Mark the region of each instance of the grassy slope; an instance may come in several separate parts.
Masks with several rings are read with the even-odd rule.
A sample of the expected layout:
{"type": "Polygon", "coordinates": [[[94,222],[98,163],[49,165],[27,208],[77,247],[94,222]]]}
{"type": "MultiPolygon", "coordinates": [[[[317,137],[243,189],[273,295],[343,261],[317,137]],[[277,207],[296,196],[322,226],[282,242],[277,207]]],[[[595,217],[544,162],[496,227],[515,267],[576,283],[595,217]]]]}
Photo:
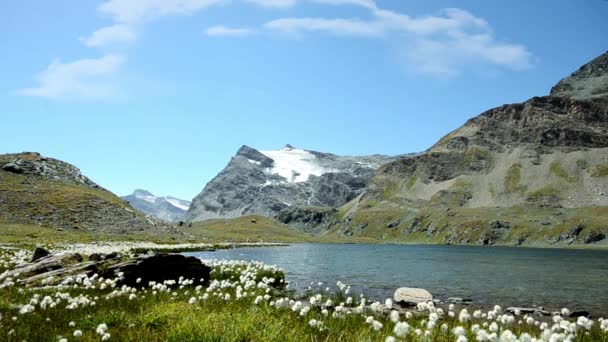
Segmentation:
{"type": "MultiPolygon", "coordinates": [[[[474,245],[482,235],[490,231],[489,223],[497,220],[510,222],[511,228],[506,230],[504,240],[496,245],[516,245],[519,238],[526,237],[522,245],[532,247],[565,247],[564,245],[552,244],[549,240],[567,232],[576,225],[583,223],[584,227],[581,237],[591,231],[602,232],[608,236],[608,207],[589,207],[573,209],[557,208],[542,208],[527,206],[516,206],[508,208],[452,208],[448,211],[444,208],[436,208],[429,206],[419,211],[386,202],[377,203],[368,202],[355,213],[353,219],[354,226],[367,224],[366,228],[359,232],[360,236],[383,242],[443,244],[448,233],[454,231],[474,245]],[[400,219],[399,225],[392,229],[387,228],[388,224],[400,219]],[[419,222],[415,228],[408,231],[417,219],[419,222]],[[548,221],[551,225],[542,225],[548,221]]],[[[587,245],[576,244],[569,247],[608,248],[608,239],[600,243],[587,245]]],[[[338,227],[331,230],[331,235],[340,236],[344,227],[338,227]]]]}
{"type": "MultiPolygon", "coordinates": [[[[241,218],[212,220],[194,223],[192,228],[184,228],[184,231],[193,235],[195,239],[200,240],[204,239],[214,242],[222,242],[227,241],[242,242],[334,242],[338,243],[351,241],[341,237],[332,235],[322,236],[313,236],[291,228],[270,218],[259,216],[246,216],[241,218]],[[251,222],[255,219],[255,223],[251,222]]],[[[362,238],[357,238],[351,242],[370,242],[370,239],[362,238]]]]}

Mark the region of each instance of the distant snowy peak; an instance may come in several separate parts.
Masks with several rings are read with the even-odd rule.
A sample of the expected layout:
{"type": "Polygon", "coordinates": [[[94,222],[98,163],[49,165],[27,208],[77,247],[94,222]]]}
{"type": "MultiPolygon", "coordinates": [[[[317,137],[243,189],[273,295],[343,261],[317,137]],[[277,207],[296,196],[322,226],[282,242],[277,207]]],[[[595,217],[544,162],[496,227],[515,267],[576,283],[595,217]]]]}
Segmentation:
{"type": "Polygon", "coordinates": [[[146,190],[138,189],[130,195],[121,197],[128,201],[136,209],[147,215],[153,216],[168,221],[177,221],[182,219],[185,213],[190,207],[190,201],[183,200],[173,197],[168,196],[164,197],[158,197],[146,190]]]}
{"type": "Polygon", "coordinates": [[[307,151],[294,148],[290,145],[280,150],[266,151],[260,151],[261,153],[274,161],[273,167],[266,169],[271,174],[276,174],[286,179],[290,183],[306,182],[311,175],[320,176],[326,173],[337,172],[337,169],[328,168],[321,166],[318,160],[317,156],[307,151]]]}

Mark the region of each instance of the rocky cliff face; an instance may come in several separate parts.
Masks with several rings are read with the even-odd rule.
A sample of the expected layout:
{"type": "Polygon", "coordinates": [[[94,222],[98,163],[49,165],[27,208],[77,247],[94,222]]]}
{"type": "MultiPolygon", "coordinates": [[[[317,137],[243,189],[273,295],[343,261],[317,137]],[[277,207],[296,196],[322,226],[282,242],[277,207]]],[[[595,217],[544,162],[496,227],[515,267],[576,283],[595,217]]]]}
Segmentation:
{"type": "Polygon", "coordinates": [[[37,153],[0,154],[0,222],[40,225],[59,229],[98,231],[118,233],[147,230],[165,229],[163,225],[148,219],[139,213],[117,196],[99,186],[85,176],[74,166],[56,159],[44,157],[37,153]]]}
{"type": "Polygon", "coordinates": [[[260,151],[247,146],[241,147],[223,171],[207,184],[203,190],[194,200],[185,217],[189,221],[199,221],[218,218],[230,218],[253,214],[273,216],[283,209],[296,205],[338,207],[358,196],[366,186],[374,171],[384,163],[394,160],[394,158],[379,155],[360,157],[342,156],[298,149],[288,145],[281,150],[269,151],[260,151]]]}
{"type": "Polygon", "coordinates": [[[446,136],[424,153],[397,159],[382,166],[375,173],[365,191],[336,214],[337,223],[330,228],[340,235],[359,235],[401,240],[456,243],[503,244],[522,244],[527,242],[574,243],[593,240],[583,236],[605,236],[608,232],[608,120],[608,52],[585,65],[553,87],[549,96],[535,97],[523,103],[505,105],[486,111],[446,136]],[[578,233],[574,238],[568,237],[571,231],[578,233]]]}
{"type": "Polygon", "coordinates": [[[145,214],[168,222],[176,222],[182,220],[186,212],[190,206],[190,201],[178,199],[170,196],[162,197],[158,197],[145,190],[137,189],[130,195],[120,197],[123,199],[136,209],[145,214]]]}

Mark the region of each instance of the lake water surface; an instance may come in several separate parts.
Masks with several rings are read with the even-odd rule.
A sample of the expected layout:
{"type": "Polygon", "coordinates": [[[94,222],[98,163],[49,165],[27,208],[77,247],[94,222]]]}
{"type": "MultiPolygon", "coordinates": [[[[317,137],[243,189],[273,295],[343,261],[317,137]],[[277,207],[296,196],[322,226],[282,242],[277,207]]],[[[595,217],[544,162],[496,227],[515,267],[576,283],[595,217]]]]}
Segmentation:
{"type": "Polygon", "coordinates": [[[564,307],[587,310],[596,315],[608,315],[608,251],[459,246],[392,245],[350,244],[293,244],[285,247],[263,247],[230,249],[211,252],[185,253],[204,259],[254,260],[281,267],[285,270],[287,279],[296,289],[304,290],[313,282],[321,282],[335,290],[336,280],[353,286],[353,290],[379,300],[391,297],[397,287],[419,287],[427,289],[436,297],[444,300],[451,296],[473,299],[473,306],[487,306],[497,304],[504,306],[543,306],[548,310],[555,310],[564,307]]]}

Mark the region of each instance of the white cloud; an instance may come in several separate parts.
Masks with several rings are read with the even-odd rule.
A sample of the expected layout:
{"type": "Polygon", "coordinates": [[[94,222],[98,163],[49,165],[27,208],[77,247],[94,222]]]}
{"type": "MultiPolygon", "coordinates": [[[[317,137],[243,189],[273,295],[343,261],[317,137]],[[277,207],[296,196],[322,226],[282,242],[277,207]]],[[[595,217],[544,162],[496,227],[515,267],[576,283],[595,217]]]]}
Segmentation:
{"type": "Polygon", "coordinates": [[[246,0],[246,1],[263,7],[278,8],[289,8],[295,6],[295,5],[297,1],[295,0],[246,0]]]}
{"type": "Polygon", "coordinates": [[[384,34],[384,28],[379,23],[362,21],[351,19],[336,19],[314,18],[284,18],[268,22],[263,26],[269,29],[291,34],[301,33],[303,31],[323,31],[334,34],[339,35],[372,36],[379,36],[384,34]]]}
{"type": "Polygon", "coordinates": [[[316,31],[339,35],[349,35],[369,37],[380,37],[391,36],[399,44],[406,47],[407,52],[404,54],[410,67],[419,72],[443,76],[457,75],[462,69],[469,65],[484,63],[519,70],[530,67],[532,55],[524,45],[501,42],[495,38],[489,23],[465,10],[454,8],[445,9],[437,15],[414,17],[393,11],[381,9],[371,0],[313,0],[314,2],[333,5],[358,5],[370,9],[370,20],[335,18],[283,18],[267,22],[263,27],[282,33],[295,34],[316,31]]]}
{"type": "Polygon", "coordinates": [[[323,4],[332,5],[351,5],[365,7],[371,9],[377,9],[377,5],[376,5],[375,1],[369,0],[312,0],[312,2],[323,4]]]}
{"type": "Polygon", "coordinates": [[[216,37],[220,36],[239,37],[243,37],[251,35],[255,33],[252,29],[246,28],[232,28],[219,25],[221,26],[214,26],[209,28],[205,30],[205,34],[209,36],[216,37]]]}
{"type": "Polygon", "coordinates": [[[143,21],[157,18],[162,16],[179,14],[186,15],[192,14],[200,10],[222,3],[227,2],[226,0],[107,0],[98,7],[98,11],[104,14],[111,16],[115,22],[133,24],[143,21]]]}
{"type": "Polygon", "coordinates": [[[71,62],[63,63],[58,60],[53,61],[48,67],[37,76],[39,85],[37,87],[21,89],[17,91],[18,94],[26,96],[33,96],[49,98],[72,97],[77,97],[98,98],[110,96],[114,94],[114,89],[109,83],[105,82],[107,77],[115,73],[121,66],[125,60],[124,56],[110,54],[97,59],[82,59],[71,62]]]}
{"type": "Polygon", "coordinates": [[[121,24],[117,24],[99,29],[91,34],[89,37],[83,38],[81,40],[86,46],[91,47],[96,47],[109,45],[119,43],[126,43],[134,41],[137,37],[134,29],[127,25],[121,24]]]}

